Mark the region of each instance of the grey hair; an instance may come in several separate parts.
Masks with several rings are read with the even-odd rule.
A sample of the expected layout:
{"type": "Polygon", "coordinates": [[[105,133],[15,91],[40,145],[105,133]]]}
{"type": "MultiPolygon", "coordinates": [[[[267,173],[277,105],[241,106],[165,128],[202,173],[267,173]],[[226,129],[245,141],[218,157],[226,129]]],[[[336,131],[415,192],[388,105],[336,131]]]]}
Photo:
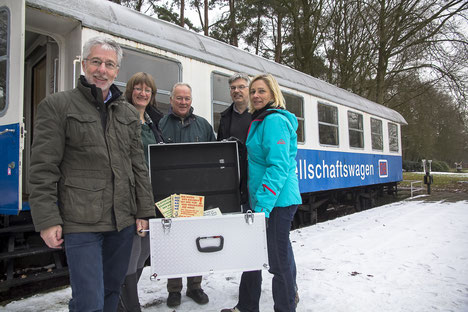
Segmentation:
{"type": "Polygon", "coordinates": [[[233,83],[235,81],[239,79],[242,79],[246,81],[248,85],[249,83],[250,85],[250,80],[249,76],[245,73],[236,73],[231,76],[230,76],[228,81],[229,85],[233,83]]]}
{"type": "Polygon", "coordinates": [[[91,49],[95,46],[100,45],[103,49],[107,50],[111,50],[115,52],[117,56],[117,65],[119,65],[120,66],[123,54],[122,50],[119,44],[113,40],[102,36],[97,36],[99,37],[94,37],[90,39],[84,44],[83,49],[82,55],[84,59],[88,57],[91,53],[91,49]]]}
{"type": "Polygon", "coordinates": [[[172,94],[173,95],[176,88],[176,87],[181,86],[185,86],[189,88],[191,93],[192,93],[192,89],[190,85],[187,83],[179,82],[175,84],[174,85],[172,88],[170,98],[172,98],[172,94]]]}

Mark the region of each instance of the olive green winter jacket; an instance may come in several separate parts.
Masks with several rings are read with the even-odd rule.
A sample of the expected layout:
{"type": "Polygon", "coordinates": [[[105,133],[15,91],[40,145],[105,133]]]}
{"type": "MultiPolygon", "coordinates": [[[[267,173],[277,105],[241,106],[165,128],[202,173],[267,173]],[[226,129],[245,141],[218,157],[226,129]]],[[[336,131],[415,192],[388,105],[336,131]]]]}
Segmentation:
{"type": "Polygon", "coordinates": [[[85,78],[81,77],[77,88],[48,96],[38,105],[31,156],[30,179],[31,192],[29,200],[36,230],[40,231],[54,225],[63,225],[63,233],[84,232],[98,232],[120,230],[135,223],[136,218],[153,217],[155,213],[152,191],[141,143],[139,114],[134,107],[125,101],[117,87],[111,86],[112,98],[104,105],[100,89],[86,83],[85,78]]]}

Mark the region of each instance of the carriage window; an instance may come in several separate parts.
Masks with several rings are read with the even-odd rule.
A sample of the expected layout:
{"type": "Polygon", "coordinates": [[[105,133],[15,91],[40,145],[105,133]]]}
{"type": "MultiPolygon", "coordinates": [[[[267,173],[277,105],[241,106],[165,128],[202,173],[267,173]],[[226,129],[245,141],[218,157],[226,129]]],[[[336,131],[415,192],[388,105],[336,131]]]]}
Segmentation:
{"type": "Polygon", "coordinates": [[[377,119],[371,118],[371,131],[372,149],[377,150],[383,150],[382,126],[382,121],[377,119]]]}
{"type": "Polygon", "coordinates": [[[303,98],[298,96],[293,95],[283,92],[284,97],[287,110],[294,114],[296,117],[298,121],[297,138],[298,143],[304,143],[305,139],[304,134],[304,124],[305,118],[304,120],[303,103],[303,98]]]}
{"type": "Polygon", "coordinates": [[[319,132],[319,140],[320,144],[333,145],[338,145],[339,141],[338,132],[338,111],[337,107],[332,106],[318,103],[318,108],[319,132]]]}
{"type": "Polygon", "coordinates": [[[364,137],[363,124],[363,115],[354,112],[348,111],[348,121],[349,137],[349,141],[350,147],[363,148],[364,146],[364,142],[363,135],[364,137]]]}
{"type": "Polygon", "coordinates": [[[212,101],[213,121],[213,125],[214,131],[218,132],[218,128],[220,123],[221,112],[228,108],[232,101],[230,96],[229,85],[229,81],[228,83],[229,76],[218,73],[212,72],[212,101]]]}
{"type": "Polygon", "coordinates": [[[169,99],[171,90],[174,84],[180,81],[181,75],[181,68],[179,63],[165,58],[128,49],[123,49],[123,57],[122,62],[117,79],[115,80],[115,84],[124,92],[127,81],[131,78],[132,75],[138,72],[145,72],[151,74],[155,81],[157,89],[156,101],[158,109],[165,114],[169,112],[170,104],[169,99]]]}
{"type": "Polygon", "coordinates": [[[8,52],[8,48],[9,16],[8,12],[3,8],[0,12],[0,115],[4,111],[6,107],[7,93],[7,70],[8,52]]]}
{"type": "Polygon", "coordinates": [[[388,123],[389,144],[389,150],[393,152],[397,152],[399,151],[398,142],[398,129],[397,125],[392,123],[388,123]]]}

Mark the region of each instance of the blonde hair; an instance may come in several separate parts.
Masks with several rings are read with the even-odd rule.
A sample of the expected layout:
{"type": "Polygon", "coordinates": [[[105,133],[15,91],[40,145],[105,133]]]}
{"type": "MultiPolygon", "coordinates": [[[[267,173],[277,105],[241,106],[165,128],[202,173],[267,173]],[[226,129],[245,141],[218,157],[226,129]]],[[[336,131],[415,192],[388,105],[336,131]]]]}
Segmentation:
{"type": "MultiPolygon", "coordinates": [[[[272,94],[273,98],[273,101],[272,108],[277,108],[286,109],[285,101],[281,91],[278,83],[274,77],[270,74],[260,74],[262,75],[258,75],[253,78],[249,85],[249,94],[252,87],[252,84],[258,80],[263,80],[270,90],[272,94]]],[[[248,109],[249,113],[251,113],[255,112],[255,108],[253,106],[251,102],[249,102],[248,109]]]]}

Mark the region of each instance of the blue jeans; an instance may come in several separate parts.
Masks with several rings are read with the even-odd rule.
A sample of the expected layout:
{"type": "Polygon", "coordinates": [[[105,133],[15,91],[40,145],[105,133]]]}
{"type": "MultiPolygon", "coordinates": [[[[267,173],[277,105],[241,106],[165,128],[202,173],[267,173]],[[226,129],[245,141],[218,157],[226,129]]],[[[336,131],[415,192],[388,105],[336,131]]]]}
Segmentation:
{"type": "Polygon", "coordinates": [[[124,280],[128,266],[133,240],[133,236],[136,229],[135,225],[132,225],[119,232],[115,231],[103,232],[92,232],[72,233],[64,235],[65,244],[65,248],[70,276],[70,282],[72,289],[72,298],[69,303],[69,311],[116,311],[119,299],[120,287],[124,280]]]}
{"type": "MultiPolygon", "coordinates": [[[[274,302],[274,312],[295,312],[296,276],[296,266],[293,252],[289,237],[289,232],[294,215],[297,209],[297,205],[287,207],[275,207],[270,214],[270,217],[267,224],[267,237],[268,255],[270,268],[269,272],[273,275],[272,289],[274,302]]],[[[236,306],[241,312],[259,312],[259,302],[261,293],[262,275],[262,271],[250,271],[242,274],[239,290],[239,300],[236,306]]]]}

